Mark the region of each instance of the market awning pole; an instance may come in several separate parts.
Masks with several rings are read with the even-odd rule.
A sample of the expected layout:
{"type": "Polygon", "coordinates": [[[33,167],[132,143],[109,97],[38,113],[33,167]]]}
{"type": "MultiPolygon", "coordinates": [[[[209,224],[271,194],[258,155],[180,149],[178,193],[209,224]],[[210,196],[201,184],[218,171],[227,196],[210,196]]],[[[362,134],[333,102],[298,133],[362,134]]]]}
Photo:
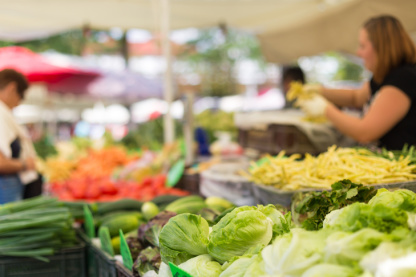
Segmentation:
{"type": "Polygon", "coordinates": [[[186,91],[184,98],[184,114],[183,127],[184,139],[186,148],[185,161],[186,166],[191,166],[194,162],[195,157],[194,156],[194,148],[193,150],[194,142],[194,113],[193,109],[194,99],[194,91],[186,91]]]}
{"type": "Polygon", "coordinates": [[[173,119],[171,113],[171,105],[173,101],[172,71],[172,65],[170,43],[169,39],[170,21],[170,17],[169,0],[161,0],[161,36],[163,56],[164,56],[166,67],[164,75],[164,99],[168,104],[168,108],[167,112],[164,117],[164,139],[165,143],[169,143],[174,141],[175,136],[174,129],[174,124],[173,119]]]}

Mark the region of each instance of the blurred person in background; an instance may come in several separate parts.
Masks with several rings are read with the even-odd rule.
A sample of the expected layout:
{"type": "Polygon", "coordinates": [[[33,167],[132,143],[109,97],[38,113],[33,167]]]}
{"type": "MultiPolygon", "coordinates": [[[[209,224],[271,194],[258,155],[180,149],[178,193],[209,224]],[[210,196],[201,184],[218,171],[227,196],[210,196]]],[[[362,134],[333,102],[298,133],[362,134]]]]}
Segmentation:
{"type": "Polygon", "coordinates": [[[20,73],[12,69],[5,69],[0,71],[0,204],[19,200],[23,198],[24,192],[24,185],[31,183],[37,180],[39,176],[35,170],[35,160],[36,154],[28,133],[17,122],[13,116],[12,109],[19,105],[23,98],[28,87],[28,83],[25,77],[20,73]]]}
{"type": "Polygon", "coordinates": [[[414,43],[397,18],[389,15],[384,15],[371,18],[365,23],[359,32],[359,45],[357,53],[363,60],[366,68],[373,73],[371,80],[367,82],[359,89],[330,89],[317,85],[305,85],[303,90],[313,90],[318,93],[310,100],[299,101],[299,105],[307,114],[315,116],[326,116],[339,131],[361,143],[378,142],[378,146],[391,150],[401,150],[405,144],[416,146],[416,52],[414,43]],[[342,112],[338,107],[347,107],[364,108],[365,114],[361,119],[342,112]]]}
{"type": "Polygon", "coordinates": [[[293,103],[294,105],[294,101],[289,101],[286,99],[286,95],[288,92],[290,88],[290,84],[295,81],[300,82],[303,84],[305,83],[305,78],[303,70],[298,66],[284,66],[282,70],[282,83],[281,85],[282,89],[285,99],[285,104],[284,109],[290,108],[294,108],[293,103]]]}

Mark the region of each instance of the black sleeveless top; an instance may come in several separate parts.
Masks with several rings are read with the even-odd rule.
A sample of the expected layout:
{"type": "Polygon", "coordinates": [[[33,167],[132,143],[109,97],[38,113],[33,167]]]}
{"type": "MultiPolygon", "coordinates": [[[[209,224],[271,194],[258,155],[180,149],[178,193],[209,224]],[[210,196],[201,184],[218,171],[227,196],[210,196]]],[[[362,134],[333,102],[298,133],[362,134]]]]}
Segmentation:
{"type": "Polygon", "coordinates": [[[412,145],[416,145],[416,65],[406,64],[393,69],[384,79],[381,84],[376,83],[372,78],[370,83],[372,98],[374,98],[375,94],[384,86],[390,85],[399,89],[408,96],[411,102],[410,109],[403,119],[399,122],[379,140],[379,146],[386,148],[389,150],[401,150],[405,144],[412,145]]]}
{"type": "MultiPolygon", "coordinates": [[[[20,155],[21,151],[21,146],[19,138],[16,138],[11,144],[10,146],[11,150],[11,158],[16,159],[18,159],[20,155]]],[[[4,176],[5,177],[17,176],[17,173],[11,174],[1,174],[0,172],[0,177],[4,176]]]]}

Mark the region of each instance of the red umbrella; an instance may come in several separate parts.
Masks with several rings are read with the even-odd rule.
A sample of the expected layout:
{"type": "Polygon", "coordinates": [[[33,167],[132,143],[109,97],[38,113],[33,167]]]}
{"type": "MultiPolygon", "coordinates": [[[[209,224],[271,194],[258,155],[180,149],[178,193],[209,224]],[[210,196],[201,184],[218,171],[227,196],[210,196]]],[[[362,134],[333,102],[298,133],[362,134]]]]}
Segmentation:
{"type": "Polygon", "coordinates": [[[8,68],[14,69],[25,75],[30,82],[43,82],[51,84],[72,76],[93,77],[99,76],[99,74],[95,72],[86,71],[75,68],[57,66],[50,63],[40,55],[35,53],[30,50],[23,47],[12,46],[10,47],[6,47],[0,48],[0,70],[8,68]]]}

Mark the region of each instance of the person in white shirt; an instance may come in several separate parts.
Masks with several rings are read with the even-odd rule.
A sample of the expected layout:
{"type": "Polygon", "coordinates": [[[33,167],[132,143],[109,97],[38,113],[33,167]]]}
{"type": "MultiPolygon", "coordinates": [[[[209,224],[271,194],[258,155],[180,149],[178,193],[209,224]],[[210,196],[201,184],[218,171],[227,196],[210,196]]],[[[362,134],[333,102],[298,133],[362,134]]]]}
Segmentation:
{"type": "Polygon", "coordinates": [[[0,204],[15,201],[22,199],[24,189],[23,184],[29,183],[37,178],[34,159],[36,155],[31,141],[27,133],[17,122],[13,116],[12,109],[20,104],[24,97],[26,91],[28,87],[28,83],[25,77],[20,73],[12,69],[5,69],[0,71],[0,204]]]}

